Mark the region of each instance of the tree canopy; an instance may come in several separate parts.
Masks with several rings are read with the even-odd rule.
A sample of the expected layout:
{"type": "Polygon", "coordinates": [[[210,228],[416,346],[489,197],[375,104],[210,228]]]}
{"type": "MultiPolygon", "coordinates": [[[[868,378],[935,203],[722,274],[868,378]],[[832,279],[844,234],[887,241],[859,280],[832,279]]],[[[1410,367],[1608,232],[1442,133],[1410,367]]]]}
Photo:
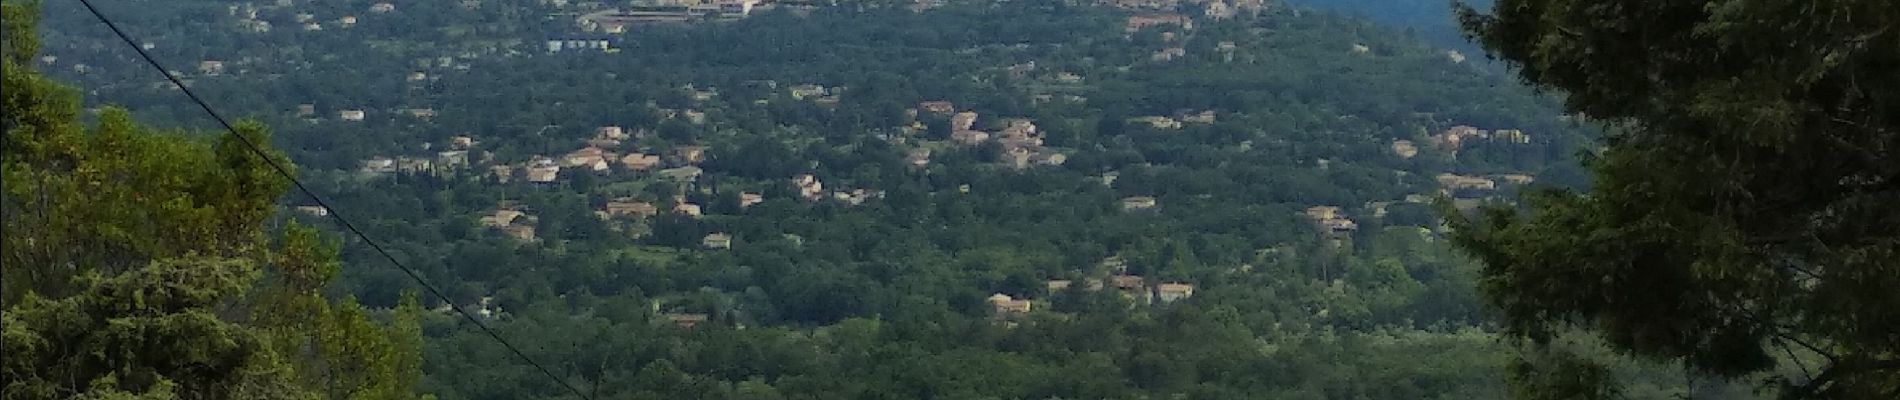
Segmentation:
{"type": "MultiPolygon", "coordinates": [[[[267,132],[255,122],[218,136],[160,131],[135,124],[124,109],[104,109],[91,124],[81,120],[77,91],[46,79],[34,71],[36,3],[4,3],[4,103],[0,105],[0,126],[5,132],[0,164],[6,185],[0,196],[0,222],[5,223],[0,259],[4,266],[4,363],[0,363],[4,399],[310,399],[413,399],[420,370],[420,308],[412,300],[389,314],[390,324],[379,323],[351,301],[332,307],[319,292],[336,275],[338,250],[316,230],[294,224],[271,230],[272,217],[288,183],[232,135],[268,144],[267,132]]],[[[281,152],[262,155],[287,162],[281,152]]]]}
{"type": "Polygon", "coordinates": [[[1523,209],[1494,208],[1457,227],[1456,242],[1484,262],[1482,288],[1512,334],[1542,343],[1572,326],[1593,332],[1619,350],[1733,378],[1762,372],[1783,383],[1785,398],[1893,398],[1900,395],[1900,311],[1900,210],[1900,118],[1900,31],[1900,3],[1882,0],[1804,1],[1787,0],[1657,1],[1500,0],[1489,15],[1467,9],[1461,14],[1466,30],[1496,56],[1514,65],[1523,81],[1561,93],[1568,109],[1608,127],[1600,149],[1585,162],[1594,176],[1589,192],[1547,191],[1526,195],[1523,209]]]}

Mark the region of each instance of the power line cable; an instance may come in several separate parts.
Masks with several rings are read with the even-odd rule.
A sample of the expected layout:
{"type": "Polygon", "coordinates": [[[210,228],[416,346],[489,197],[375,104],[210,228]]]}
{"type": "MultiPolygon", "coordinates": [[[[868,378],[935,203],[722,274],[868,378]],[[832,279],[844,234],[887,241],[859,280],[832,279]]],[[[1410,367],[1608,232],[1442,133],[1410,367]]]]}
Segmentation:
{"type": "Polygon", "coordinates": [[[139,54],[149,65],[157,70],[231,134],[278,173],[291,182],[300,191],[328,212],[329,216],[348,231],[361,239],[391,264],[395,266],[433,295],[519,358],[533,366],[545,375],[582,399],[592,400],[593,398],[557,375],[504,339],[489,326],[461,307],[455,305],[451,299],[412,269],[402,264],[378,243],[371,239],[351,223],[339,212],[272,158],[260,146],[243,135],[238,133],[232,124],[185,85],[109,18],[88,0],[78,0],[101,22],[109,28],[126,44],[139,54]]]}

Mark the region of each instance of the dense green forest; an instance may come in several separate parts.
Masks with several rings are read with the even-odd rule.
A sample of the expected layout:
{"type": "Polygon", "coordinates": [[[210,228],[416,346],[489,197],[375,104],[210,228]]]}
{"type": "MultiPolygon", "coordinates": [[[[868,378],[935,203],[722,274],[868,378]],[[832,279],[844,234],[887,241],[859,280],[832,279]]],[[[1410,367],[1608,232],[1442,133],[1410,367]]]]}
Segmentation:
{"type": "MultiPolygon", "coordinates": [[[[274,141],[320,194],[453,300],[422,299],[422,391],[447,399],[576,398],[449,312],[450,305],[474,310],[559,375],[601,399],[956,398],[1502,398],[1511,394],[1505,371],[1521,357],[1479,297],[1480,265],[1451,247],[1438,210],[1511,203],[1528,188],[1591,186],[1575,155],[1600,148],[1594,127],[1580,124],[1559,102],[1444,46],[1375,22],[1276,3],[1218,2],[1234,12],[1217,16],[1207,1],[1121,7],[1054,1],[952,1],[929,8],[882,2],[762,7],[741,20],[633,26],[620,35],[586,30],[575,20],[594,9],[564,2],[394,1],[382,12],[369,0],[263,3],[207,0],[158,3],[98,2],[214,106],[273,127],[274,141]]],[[[46,3],[37,69],[82,86],[89,111],[110,103],[132,112],[89,112],[89,119],[130,118],[158,126],[207,127],[211,122],[72,2],[46,3]]],[[[325,230],[340,242],[342,268],[323,292],[375,310],[399,310],[413,284],[356,238],[325,230]]],[[[1617,361],[1606,373],[1623,377],[1631,397],[1749,397],[1755,381],[1705,378],[1669,364],[1617,361]]],[[[272,224],[330,226],[310,200],[293,194],[279,200],[272,224]]],[[[1601,343],[1579,336],[1559,342],[1585,357],[1612,359],[1601,343]]]]}

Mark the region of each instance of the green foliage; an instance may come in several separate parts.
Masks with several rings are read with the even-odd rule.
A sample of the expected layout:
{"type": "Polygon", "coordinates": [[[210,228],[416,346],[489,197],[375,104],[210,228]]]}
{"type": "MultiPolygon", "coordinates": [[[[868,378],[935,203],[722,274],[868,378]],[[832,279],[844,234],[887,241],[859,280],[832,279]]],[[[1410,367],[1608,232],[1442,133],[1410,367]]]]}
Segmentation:
{"type": "MultiPolygon", "coordinates": [[[[167,60],[225,59],[224,75],[184,73],[226,113],[256,116],[279,128],[278,142],[328,198],[399,259],[448,291],[453,304],[477,313],[560,377],[604,398],[1493,398],[1507,395],[1505,352],[1478,300],[1477,265],[1450,250],[1422,198],[1438,192],[1437,174],[1529,174],[1561,186],[1581,180],[1552,178],[1590,133],[1559,119],[1557,103],[1405,36],[1359,21],[1289,9],[1126,33],[1127,12],[1073,2],[959,1],[921,12],[877,5],[803,8],[786,3],[739,21],[638,27],[616,40],[617,52],[544,52],[540,41],[574,34],[569,9],[532,2],[399,2],[395,13],[361,14],[368,0],[260,6],[259,18],[280,24],[270,32],[251,32],[214,3],[164,4],[127,22],[167,60]],[[667,154],[682,145],[706,146],[702,177],[685,183],[618,166],[600,174],[566,167],[555,183],[498,182],[482,169],[580,149],[603,124],[623,127],[637,137],[604,147],[619,153],[667,154]],[[1006,167],[1001,145],[963,146],[948,143],[950,116],[905,110],[934,99],[982,114],[975,127],[996,132],[1013,116],[1034,120],[1049,152],[1070,156],[1062,165],[1006,167]],[[477,139],[469,157],[481,167],[425,173],[362,174],[359,161],[373,157],[429,158],[463,134],[477,139]],[[1460,124],[1532,132],[1530,143],[1469,141],[1458,152],[1433,144],[1430,135],[1460,124]],[[676,197],[702,206],[705,216],[599,217],[593,212],[624,196],[670,208],[676,197]],[[1157,283],[1194,283],[1192,298],[1154,304],[1153,293],[1090,287],[1124,271],[1157,283]],[[528,212],[537,239],[518,241],[476,222],[504,206],[528,212]],[[1313,205],[1335,205],[1360,225],[1356,232],[1321,231],[1303,212],[1313,205]],[[1030,314],[998,318],[986,299],[997,293],[1032,300],[1030,314]],[[786,179],[807,172],[825,181],[825,200],[805,201],[786,179]],[[1206,110],[1217,118],[1159,130],[1131,117],[1187,117],[1206,110]],[[835,102],[791,98],[787,89],[805,83],[836,89],[835,102]],[[830,197],[860,188],[884,194],[854,205],[830,197]],[[735,237],[730,249],[706,249],[701,239],[716,231],[735,237]],[[305,33],[287,21],[308,12],[327,27],[305,33]],[[1122,210],[1121,198],[1157,197],[1153,210],[1122,210]],[[365,121],[336,121],[340,109],[368,109],[365,121]],[[1396,139],[1418,144],[1415,158],[1393,154],[1396,139]],[[437,110],[432,120],[397,114],[415,106],[437,110]],[[927,165],[915,167],[905,157],[922,148],[932,152],[927,165]],[[1178,45],[1187,55],[1167,62],[1151,55],[1178,45]],[[292,111],[308,102],[319,114],[307,122],[292,111]],[[342,14],[361,17],[354,29],[332,24],[342,14]],[[744,207],[739,193],[760,193],[765,201],[744,207]]],[[[257,247],[275,254],[249,315],[303,386],[326,397],[378,396],[415,385],[455,399],[557,398],[570,394],[454,315],[424,311],[401,293],[409,278],[389,268],[341,268],[325,255],[338,250],[349,264],[382,261],[360,241],[330,242],[299,224],[286,223],[282,236],[257,247]],[[360,305],[323,302],[323,293],[352,293],[360,305]]],[[[196,114],[115,65],[124,55],[90,49],[87,31],[68,24],[48,31],[60,67],[81,61],[99,68],[72,76],[151,121],[187,121],[196,114]]],[[[1685,392],[1679,371],[1609,367],[1662,397],[1685,392]]]]}
{"type": "MultiPolygon", "coordinates": [[[[330,397],[384,399],[413,397],[420,366],[416,304],[406,306],[393,333],[378,328],[351,302],[342,313],[329,313],[319,293],[337,273],[336,245],[321,242],[318,231],[292,224],[283,234],[281,247],[273,249],[267,224],[289,184],[237,138],[269,145],[263,125],[247,122],[215,140],[141,127],[122,108],[103,109],[91,125],[80,122],[77,93],[39,75],[32,67],[37,3],[5,3],[5,102],[0,111],[6,133],[0,169],[7,184],[0,196],[5,231],[3,252],[5,361],[0,370],[6,378],[0,399],[101,399],[309,399],[333,384],[307,379],[314,365],[349,365],[353,385],[374,388],[330,397]],[[303,343],[315,334],[323,354],[307,354],[303,343]],[[313,334],[312,326],[334,328],[313,334]]],[[[264,156],[287,165],[287,157],[272,152],[264,156]]]]}
{"type": "Polygon", "coordinates": [[[1595,176],[1590,193],[1556,192],[1529,194],[1523,211],[1494,209],[1458,226],[1457,242],[1486,263],[1482,285],[1512,334],[1541,342],[1568,326],[1597,331],[1612,347],[1643,357],[1681,362],[1692,369],[1733,377],[1763,372],[1782,384],[1784,398],[1886,398],[1900,385],[1900,346],[1890,333],[1900,331],[1893,309],[1900,301],[1889,288],[1900,283],[1900,213],[1889,206],[1900,200],[1900,164],[1889,150],[1900,138],[1900,78],[1890,72],[1900,59],[1900,34],[1889,28],[1900,19],[1900,5],[1889,1],[1604,2],[1555,0],[1504,0],[1488,15],[1465,10],[1466,29],[1499,57],[1512,63],[1526,82],[1564,93],[1567,108],[1611,126],[1604,149],[1587,164],[1595,176]],[[1789,366],[1821,359],[1812,375],[1789,366]]]}

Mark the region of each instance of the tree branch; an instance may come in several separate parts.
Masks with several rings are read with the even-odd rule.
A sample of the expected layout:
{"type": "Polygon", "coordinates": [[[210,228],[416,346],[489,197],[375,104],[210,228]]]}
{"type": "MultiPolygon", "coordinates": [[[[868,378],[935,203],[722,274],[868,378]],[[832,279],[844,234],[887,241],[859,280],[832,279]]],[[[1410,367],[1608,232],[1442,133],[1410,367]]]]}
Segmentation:
{"type": "Polygon", "coordinates": [[[1817,398],[1835,382],[1849,376],[1875,371],[1900,369],[1900,359],[1885,359],[1873,360],[1858,359],[1839,362],[1830,366],[1818,376],[1806,383],[1783,393],[1781,399],[1802,399],[1817,398]]]}

